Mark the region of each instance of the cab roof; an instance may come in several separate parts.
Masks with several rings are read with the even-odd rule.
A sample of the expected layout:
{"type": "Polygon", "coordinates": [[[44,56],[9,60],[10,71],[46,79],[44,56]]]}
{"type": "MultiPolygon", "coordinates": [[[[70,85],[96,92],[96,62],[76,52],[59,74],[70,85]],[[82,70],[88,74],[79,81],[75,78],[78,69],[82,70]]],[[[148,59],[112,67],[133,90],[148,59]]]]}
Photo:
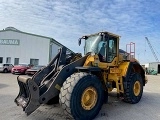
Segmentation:
{"type": "Polygon", "coordinates": [[[90,37],[88,36],[92,36],[102,33],[107,34],[114,37],[120,38],[121,36],[115,34],[105,31],[104,32],[100,32],[88,35],[84,35],[86,36],[90,37]]]}

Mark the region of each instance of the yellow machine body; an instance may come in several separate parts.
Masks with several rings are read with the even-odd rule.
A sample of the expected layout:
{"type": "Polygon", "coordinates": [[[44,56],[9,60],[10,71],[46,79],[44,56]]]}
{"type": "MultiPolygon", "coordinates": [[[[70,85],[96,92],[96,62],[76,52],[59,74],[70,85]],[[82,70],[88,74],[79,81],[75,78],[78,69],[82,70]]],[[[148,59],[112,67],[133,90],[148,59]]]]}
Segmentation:
{"type": "MultiPolygon", "coordinates": [[[[123,93],[124,93],[124,84],[123,77],[126,77],[129,73],[127,72],[131,69],[135,72],[141,74],[143,73],[144,75],[144,72],[139,63],[135,58],[132,58],[132,60],[130,60],[126,58],[124,60],[124,55],[120,54],[119,51],[119,40],[120,36],[114,34],[108,33],[108,34],[117,38],[115,49],[116,47],[116,54],[114,58],[111,62],[101,62],[98,55],[97,54],[89,55],[86,60],[83,66],[84,67],[90,67],[92,66],[97,67],[103,70],[103,73],[101,77],[102,77],[105,84],[108,84],[108,90],[109,92],[113,90],[113,88],[116,88],[118,94],[123,93]],[[134,65],[129,68],[129,65],[132,63],[136,63],[136,65],[134,65]],[[113,84],[114,82],[115,86],[113,87],[112,83],[113,84]]],[[[144,83],[146,84],[148,80],[147,81],[147,77],[144,78],[144,83]]]]}
{"type": "Polygon", "coordinates": [[[131,57],[124,51],[120,51],[119,46],[119,40],[120,36],[107,32],[100,32],[95,34],[84,36],[79,39],[79,46],[81,43],[81,39],[85,39],[84,54],[82,58],[81,54],[75,53],[68,53],[67,48],[62,47],[54,58],[50,62],[47,66],[40,70],[34,75],[32,77],[22,76],[17,77],[19,88],[20,88],[18,96],[15,98],[15,102],[18,106],[22,106],[23,110],[28,115],[35,111],[41,104],[50,104],[50,102],[56,103],[55,102],[59,101],[60,105],[65,112],[64,113],[68,116],[73,119],[80,120],[90,120],[94,119],[99,112],[104,102],[108,102],[108,92],[110,92],[115,88],[117,91],[117,95],[120,96],[123,101],[128,103],[135,104],[139,102],[142,96],[143,92],[143,87],[147,82],[144,70],[140,64],[137,60],[131,57]]]}

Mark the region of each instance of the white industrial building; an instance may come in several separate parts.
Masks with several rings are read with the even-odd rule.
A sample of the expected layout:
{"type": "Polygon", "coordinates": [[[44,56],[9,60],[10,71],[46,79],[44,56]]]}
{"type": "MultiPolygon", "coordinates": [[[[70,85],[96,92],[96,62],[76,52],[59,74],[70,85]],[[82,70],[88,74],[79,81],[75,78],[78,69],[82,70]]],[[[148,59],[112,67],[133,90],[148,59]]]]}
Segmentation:
{"type": "MultiPolygon", "coordinates": [[[[63,46],[63,45],[58,42],[52,38],[39,35],[37,35],[20,31],[13,27],[7,27],[6,29],[0,30],[0,63],[10,63],[14,65],[21,64],[19,63],[24,63],[36,65],[45,65],[58,53],[58,49],[63,46]]],[[[68,50],[70,51],[69,48],[68,50]]]]}
{"type": "Polygon", "coordinates": [[[150,64],[149,62],[148,69],[149,70],[153,70],[159,74],[160,74],[160,62],[151,62],[150,64]]]}

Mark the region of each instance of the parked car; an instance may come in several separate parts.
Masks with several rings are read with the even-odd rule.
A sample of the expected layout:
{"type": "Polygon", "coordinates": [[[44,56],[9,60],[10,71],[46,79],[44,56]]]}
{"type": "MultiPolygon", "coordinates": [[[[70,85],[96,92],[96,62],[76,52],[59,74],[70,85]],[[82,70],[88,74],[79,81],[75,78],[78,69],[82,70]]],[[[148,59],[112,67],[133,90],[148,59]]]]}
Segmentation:
{"type": "Polygon", "coordinates": [[[14,66],[11,64],[0,64],[0,72],[5,72],[3,73],[11,72],[11,71],[14,66]]]}
{"type": "Polygon", "coordinates": [[[11,74],[18,74],[16,73],[21,74],[25,74],[26,70],[30,68],[28,65],[29,64],[18,64],[20,65],[16,65],[13,67],[11,72],[13,73],[11,74]]]}
{"type": "Polygon", "coordinates": [[[33,75],[38,71],[44,67],[46,67],[42,65],[38,65],[36,66],[35,66],[31,68],[26,70],[26,74],[29,75],[33,75]]]}

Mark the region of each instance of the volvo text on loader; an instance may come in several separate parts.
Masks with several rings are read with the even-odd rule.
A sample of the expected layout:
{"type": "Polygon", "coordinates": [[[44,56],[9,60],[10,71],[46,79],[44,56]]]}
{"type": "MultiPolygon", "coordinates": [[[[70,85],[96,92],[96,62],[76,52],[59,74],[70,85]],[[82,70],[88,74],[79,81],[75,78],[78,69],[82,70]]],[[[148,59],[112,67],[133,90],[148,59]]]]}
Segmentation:
{"type": "Polygon", "coordinates": [[[70,117],[79,120],[91,120],[96,117],[100,110],[104,102],[108,101],[108,92],[110,92],[115,88],[116,88],[118,96],[122,97],[125,102],[129,103],[134,104],[139,102],[142,96],[143,88],[147,82],[147,78],[145,77],[145,73],[143,69],[139,63],[136,59],[128,60],[128,57],[126,53],[121,53],[119,50],[119,40],[120,36],[107,32],[100,32],[95,34],[83,36],[83,37],[79,39],[79,46],[83,38],[85,41],[84,54],[85,54],[82,58],[81,54],[72,53],[68,53],[66,48],[62,47],[59,52],[53,60],[44,68],[36,73],[33,77],[29,77],[19,76],[17,77],[20,90],[18,95],[15,99],[15,103],[21,106],[27,115],[31,114],[34,111],[42,104],[48,103],[52,101],[56,101],[58,97],[61,106],[64,110],[64,113],[70,117]]]}

